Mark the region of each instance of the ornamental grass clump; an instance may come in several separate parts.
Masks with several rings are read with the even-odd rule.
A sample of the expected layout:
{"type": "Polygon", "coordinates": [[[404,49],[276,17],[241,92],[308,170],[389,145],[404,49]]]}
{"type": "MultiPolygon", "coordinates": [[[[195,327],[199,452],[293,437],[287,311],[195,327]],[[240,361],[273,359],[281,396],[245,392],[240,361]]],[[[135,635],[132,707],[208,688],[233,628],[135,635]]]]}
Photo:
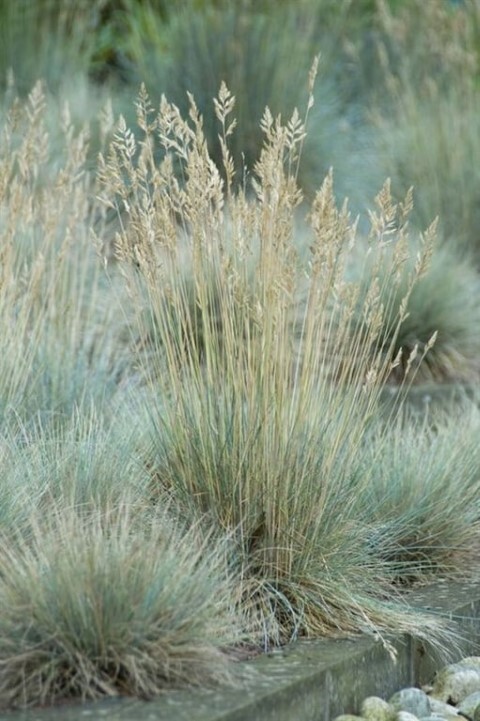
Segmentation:
{"type": "Polygon", "coordinates": [[[242,640],[243,629],[234,611],[233,579],[226,571],[226,548],[212,539],[200,540],[196,528],[187,530],[172,520],[167,512],[132,509],[128,503],[107,513],[99,511],[83,516],[64,504],[53,505],[47,515],[31,514],[29,535],[0,533],[0,706],[4,708],[49,704],[71,698],[90,699],[127,694],[148,698],[169,688],[232,681],[234,676],[228,665],[227,647],[242,640]]]}
{"type": "Polygon", "coordinates": [[[48,131],[47,99],[41,83],[35,86],[25,104],[14,98],[3,116],[0,131],[0,231],[2,238],[0,259],[0,421],[28,423],[39,417],[57,424],[68,418],[76,407],[94,402],[99,406],[113,396],[126,368],[127,361],[120,342],[122,324],[105,281],[103,267],[92,246],[92,231],[103,232],[103,213],[94,200],[93,179],[87,168],[89,128],[75,129],[67,105],[56,120],[55,140],[48,131]]]}
{"type": "MultiPolygon", "coordinates": [[[[391,630],[436,635],[440,625],[391,602],[392,567],[371,549],[371,526],[356,513],[356,498],[371,481],[361,457],[382,384],[398,361],[379,352],[371,356],[382,329],[383,310],[375,285],[365,300],[363,330],[352,337],[350,320],[357,308],[361,287],[347,280],[346,270],[357,233],[346,206],[337,207],[330,173],[313,200],[301,251],[294,221],[303,197],[295,178],[306,130],[296,111],[285,126],[266,109],[262,122],[264,144],[249,188],[234,189],[235,166],[228,149],[234,100],[223,84],[215,102],[224,164],[221,172],[210,157],[199,113],[191,97],[190,120],[184,120],[176,107],[163,99],[158,114],[153,110],[143,88],[137,104],[140,142],[121,118],[108,156],[99,158],[103,203],[124,213],[123,231],[116,236],[117,256],[139,318],[151,318],[145,325],[153,349],[143,367],[151,392],[143,395],[150,431],[148,465],[152,472],[152,495],[168,492],[187,518],[204,523],[211,533],[232,535],[236,562],[240,570],[242,603],[268,646],[306,635],[391,630]],[[157,165],[154,152],[155,139],[163,143],[166,158],[157,165]]],[[[383,254],[392,203],[388,183],[379,196],[379,210],[372,217],[372,253],[383,254]]],[[[421,274],[431,253],[429,233],[413,275],[421,274]]]]}

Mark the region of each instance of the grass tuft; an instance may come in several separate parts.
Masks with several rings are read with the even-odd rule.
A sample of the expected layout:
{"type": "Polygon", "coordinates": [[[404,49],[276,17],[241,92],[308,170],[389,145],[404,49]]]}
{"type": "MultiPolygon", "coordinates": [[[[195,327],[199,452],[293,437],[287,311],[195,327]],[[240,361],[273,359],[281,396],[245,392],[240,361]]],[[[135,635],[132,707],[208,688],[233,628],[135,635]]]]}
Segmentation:
{"type": "MultiPolygon", "coordinates": [[[[226,141],[223,154],[226,182],[208,154],[201,118],[192,98],[189,123],[175,106],[163,100],[156,119],[144,89],[138,100],[139,123],[146,136],[138,142],[121,118],[110,153],[100,164],[106,202],[127,209],[123,233],[118,236],[116,250],[134,301],[146,298],[152,321],[146,325],[154,350],[147,372],[152,393],[144,396],[151,437],[149,465],[153,473],[152,493],[169,493],[191,520],[206,519],[216,534],[232,534],[241,577],[243,602],[259,628],[267,647],[300,636],[400,628],[423,634],[422,621],[385,601],[392,578],[388,564],[371,553],[369,526],[355,515],[355,498],[371,482],[360,459],[382,384],[394,364],[380,352],[371,357],[382,329],[383,306],[374,294],[365,306],[367,345],[363,331],[352,338],[350,321],[362,289],[346,280],[346,269],[357,233],[346,206],[337,208],[330,173],[312,203],[304,250],[299,250],[294,216],[303,196],[296,183],[297,160],[304,138],[304,125],[296,112],[285,126],[266,109],[261,123],[265,139],[248,194],[234,188],[231,179],[234,166],[226,141]],[[150,135],[157,132],[170,156],[157,168],[150,135]],[[180,167],[183,181],[180,185],[174,169],[180,167]]],[[[387,183],[378,197],[378,212],[372,215],[372,252],[381,255],[394,206],[387,183]]],[[[411,283],[427,264],[431,241],[428,236],[411,283]]],[[[406,218],[410,209],[407,202],[397,210],[404,227],[404,248],[408,245],[406,218]]],[[[220,122],[228,92],[224,87],[216,102],[220,122]]]]}
{"type": "Polygon", "coordinates": [[[2,707],[21,707],[48,704],[70,698],[90,699],[126,694],[149,698],[173,686],[204,685],[232,680],[225,648],[241,639],[242,629],[233,612],[231,579],[225,577],[225,552],[210,539],[207,543],[199,542],[195,528],[188,531],[173,523],[165,511],[147,512],[139,517],[125,505],[110,516],[97,512],[84,519],[63,504],[51,509],[48,518],[32,517],[29,538],[2,534],[0,545],[0,597],[3,611],[0,623],[0,703],[2,707]]]}
{"type": "Polygon", "coordinates": [[[429,423],[411,420],[405,425],[393,424],[387,437],[380,446],[374,437],[365,453],[365,462],[372,479],[366,496],[359,495],[358,514],[365,514],[373,525],[372,542],[376,551],[393,567],[400,585],[425,584],[440,578],[468,581],[478,579],[479,520],[478,491],[480,460],[477,441],[479,417],[478,406],[466,401],[451,408],[448,416],[444,413],[428,419],[429,423]]]}

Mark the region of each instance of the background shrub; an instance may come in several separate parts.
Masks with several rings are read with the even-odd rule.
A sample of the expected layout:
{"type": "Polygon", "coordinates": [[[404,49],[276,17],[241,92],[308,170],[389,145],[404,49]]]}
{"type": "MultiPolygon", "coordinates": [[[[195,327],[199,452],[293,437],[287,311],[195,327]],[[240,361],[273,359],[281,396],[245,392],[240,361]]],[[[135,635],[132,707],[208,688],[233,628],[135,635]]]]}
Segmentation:
{"type": "Polygon", "coordinates": [[[480,19],[478,3],[468,2],[455,4],[436,0],[429,3],[416,2],[394,14],[385,5],[379,16],[385,46],[378,49],[385,71],[377,96],[377,113],[372,113],[378,132],[379,164],[390,173],[395,186],[401,192],[414,185],[416,193],[414,217],[419,227],[424,227],[439,215],[440,236],[448,243],[458,246],[461,252],[472,252],[478,256],[478,202],[479,178],[476,160],[478,153],[478,81],[480,38],[480,19]]]}
{"type": "Polygon", "coordinates": [[[471,260],[461,256],[454,245],[444,245],[435,248],[429,264],[421,278],[412,286],[411,279],[415,271],[417,244],[413,243],[407,251],[408,257],[399,253],[398,240],[394,235],[379,264],[367,253],[364,263],[358,255],[353,264],[354,272],[362,278],[363,290],[353,325],[354,329],[363,323],[363,303],[373,284],[376,288],[384,308],[379,345],[391,360],[398,357],[398,363],[392,370],[390,381],[400,383],[406,379],[407,368],[415,370],[414,383],[455,381],[475,382],[479,372],[479,340],[480,316],[478,311],[480,292],[479,276],[471,260]],[[391,279],[392,268],[398,274],[399,283],[392,286],[391,279]],[[405,315],[399,326],[396,321],[404,303],[405,315]]]}
{"type": "Polygon", "coordinates": [[[218,136],[221,131],[212,102],[224,81],[235,99],[235,114],[237,125],[229,140],[229,146],[237,171],[236,183],[243,184],[246,174],[252,174],[263,140],[259,125],[266,105],[275,117],[278,113],[288,117],[296,106],[304,116],[308,101],[308,73],[316,54],[322,53],[316,90],[317,102],[310,111],[308,123],[309,130],[299,165],[298,178],[302,187],[311,194],[321,181],[331,165],[335,163],[339,183],[349,184],[350,156],[348,145],[354,143],[355,122],[340,124],[335,95],[327,77],[329,47],[332,42],[326,33],[319,38],[320,15],[311,3],[277,5],[273,13],[270,6],[219,3],[219,7],[205,4],[201,9],[189,7],[172,15],[166,21],[159,15],[152,15],[149,24],[149,32],[142,35],[134,14],[132,34],[136,42],[131,52],[140,80],[144,82],[154,101],[158,102],[160,92],[164,92],[186,118],[189,111],[188,93],[192,94],[203,119],[203,131],[213,160],[221,167],[222,159],[218,136]]]}

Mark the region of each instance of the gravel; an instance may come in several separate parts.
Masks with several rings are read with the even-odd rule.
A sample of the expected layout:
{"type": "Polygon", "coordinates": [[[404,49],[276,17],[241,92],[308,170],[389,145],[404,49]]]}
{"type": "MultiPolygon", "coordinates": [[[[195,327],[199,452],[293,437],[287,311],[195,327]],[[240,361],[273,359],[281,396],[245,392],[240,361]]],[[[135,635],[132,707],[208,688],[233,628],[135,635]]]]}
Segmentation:
{"type": "Polygon", "coordinates": [[[462,721],[466,718],[471,721],[480,721],[480,656],[470,656],[457,663],[447,665],[436,674],[431,686],[420,688],[406,688],[397,692],[388,699],[373,696],[365,699],[362,703],[357,714],[344,714],[336,717],[335,721],[462,721]]]}

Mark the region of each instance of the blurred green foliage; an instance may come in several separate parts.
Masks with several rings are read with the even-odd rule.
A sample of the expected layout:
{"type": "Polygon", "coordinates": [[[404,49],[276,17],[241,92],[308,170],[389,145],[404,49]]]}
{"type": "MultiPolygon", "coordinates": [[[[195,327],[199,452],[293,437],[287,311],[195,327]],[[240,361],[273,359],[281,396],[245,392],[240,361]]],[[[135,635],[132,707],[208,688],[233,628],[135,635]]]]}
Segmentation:
{"type": "Polygon", "coordinates": [[[79,73],[90,71],[102,34],[100,22],[103,0],[80,0],[73,2],[66,0],[44,0],[40,3],[27,0],[0,0],[0,82],[4,83],[9,72],[13,73],[17,87],[22,91],[28,91],[39,78],[43,79],[54,90],[65,80],[79,73]]]}

